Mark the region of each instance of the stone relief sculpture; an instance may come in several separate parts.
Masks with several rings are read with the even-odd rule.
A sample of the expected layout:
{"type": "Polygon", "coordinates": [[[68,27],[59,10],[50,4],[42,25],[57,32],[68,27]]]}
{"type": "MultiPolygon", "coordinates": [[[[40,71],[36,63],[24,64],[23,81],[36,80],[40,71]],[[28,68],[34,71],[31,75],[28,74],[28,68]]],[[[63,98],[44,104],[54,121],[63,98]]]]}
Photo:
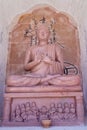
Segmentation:
{"type": "Polygon", "coordinates": [[[36,32],[38,40],[38,44],[30,46],[29,47],[27,50],[25,59],[24,68],[27,72],[28,70],[28,74],[24,75],[22,75],[10,76],[7,80],[7,85],[10,86],[32,86],[42,84],[48,85],[46,84],[55,85],[78,85],[80,83],[80,79],[79,76],[71,75],[68,76],[64,75],[64,63],[61,49],[58,44],[54,42],[55,43],[51,43],[53,44],[48,43],[48,38],[49,40],[50,33],[46,24],[47,23],[39,23],[37,26],[37,30],[36,32]]]}
{"type": "Polygon", "coordinates": [[[43,106],[40,108],[37,107],[35,102],[34,101],[35,107],[35,109],[32,109],[32,106],[30,102],[28,102],[24,104],[18,105],[17,105],[14,111],[15,112],[12,112],[11,120],[15,122],[29,122],[37,120],[35,121],[40,122],[43,120],[48,120],[46,119],[51,120],[61,121],[72,120],[76,120],[77,118],[75,104],[73,103],[66,103],[68,102],[62,103],[57,103],[59,104],[51,103],[48,109],[46,106],[43,106]],[[27,108],[26,104],[28,105],[28,103],[30,108],[27,110],[26,110],[27,108]]]}
{"type": "Polygon", "coordinates": [[[4,97],[5,103],[4,101],[4,106],[3,125],[20,126],[41,126],[43,121],[51,120],[51,125],[57,126],[55,125],[78,125],[83,124],[84,120],[83,97],[81,77],[80,68],[80,53],[79,44],[78,31],[77,27],[69,16],[64,13],[55,11],[56,10],[48,6],[42,6],[38,8],[31,11],[20,16],[17,22],[9,34],[9,42],[8,61],[7,66],[6,87],[6,91],[4,97]]]}

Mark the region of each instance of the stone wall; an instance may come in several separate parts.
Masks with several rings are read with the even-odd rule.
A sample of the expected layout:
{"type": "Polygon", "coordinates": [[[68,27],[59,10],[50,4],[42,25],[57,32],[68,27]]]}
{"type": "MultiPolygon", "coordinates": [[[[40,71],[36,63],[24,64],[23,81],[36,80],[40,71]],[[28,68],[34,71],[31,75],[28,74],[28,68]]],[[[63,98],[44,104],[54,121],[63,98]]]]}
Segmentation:
{"type": "Polygon", "coordinates": [[[34,6],[40,4],[47,4],[54,7],[55,8],[60,11],[66,12],[67,13],[71,15],[75,21],[76,21],[79,32],[80,43],[81,59],[81,67],[83,78],[83,86],[84,94],[85,104],[87,104],[87,86],[86,88],[87,80],[86,81],[87,73],[87,68],[86,70],[87,64],[87,42],[86,44],[87,36],[87,27],[86,23],[87,17],[86,13],[87,5],[87,0],[68,0],[43,0],[45,1],[37,0],[14,0],[16,1],[10,0],[0,0],[0,115],[2,115],[3,101],[3,94],[5,89],[5,85],[6,69],[7,58],[8,50],[8,36],[9,28],[12,23],[13,19],[19,14],[21,14],[27,11],[33,7],[34,6]]]}

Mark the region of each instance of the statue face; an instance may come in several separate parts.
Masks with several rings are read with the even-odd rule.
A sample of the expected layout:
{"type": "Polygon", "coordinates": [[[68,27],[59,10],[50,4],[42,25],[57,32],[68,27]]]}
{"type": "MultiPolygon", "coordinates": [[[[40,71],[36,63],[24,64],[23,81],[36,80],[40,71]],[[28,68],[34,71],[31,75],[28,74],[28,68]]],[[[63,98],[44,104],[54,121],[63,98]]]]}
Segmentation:
{"type": "Polygon", "coordinates": [[[39,26],[39,27],[37,31],[37,33],[39,40],[48,40],[49,34],[48,27],[44,26],[46,25],[43,25],[39,26]]]}

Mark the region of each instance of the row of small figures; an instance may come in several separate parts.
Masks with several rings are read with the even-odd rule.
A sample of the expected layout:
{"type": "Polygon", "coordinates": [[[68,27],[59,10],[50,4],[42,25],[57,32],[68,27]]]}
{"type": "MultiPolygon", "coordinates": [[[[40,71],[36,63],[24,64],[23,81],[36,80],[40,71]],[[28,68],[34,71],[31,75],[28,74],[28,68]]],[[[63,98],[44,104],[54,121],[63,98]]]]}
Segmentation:
{"type": "Polygon", "coordinates": [[[48,110],[46,106],[43,106],[39,109],[36,104],[37,103],[33,102],[30,105],[30,102],[28,102],[25,104],[17,105],[15,110],[12,113],[12,118],[11,116],[12,121],[16,121],[25,122],[31,120],[35,120],[39,121],[43,119],[59,120],[65,120],[70,119],[72,120],[76,119],[76,113],[75,104],[73,103],[69,104],[67,103],[61,104],[63,103],[58,103],[56,107],[55,103],[51,103],[50,106],[50,107],[48,110]]]}

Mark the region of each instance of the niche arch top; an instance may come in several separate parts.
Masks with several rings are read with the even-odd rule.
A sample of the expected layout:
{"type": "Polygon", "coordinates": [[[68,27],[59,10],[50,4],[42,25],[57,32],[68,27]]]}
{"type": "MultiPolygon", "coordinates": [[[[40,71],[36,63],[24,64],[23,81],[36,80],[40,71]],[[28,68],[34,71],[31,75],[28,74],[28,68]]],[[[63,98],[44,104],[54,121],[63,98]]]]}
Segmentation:
{"type": "Polygon", "coordinates": [[[18,74],[24,74],[25,72],[23,66],[24,68],[24,64],[25,52],[27,48],[31,43],[31,40],[32,41],[32,45],[35,44],[35,31],[32,31],[32,40],[31,39],[31,37],[29,33],[29,29],[35,30],[35,24],[37,24],[40,22],[45,22],[48,24],[48,28],[50,28],[51,34],[51,39],[49,39],[50,44],[51,43],[53,39],[52,39],[54,34],[55,36],[54,40],[58,43],[63,51],[64,61],[67,62],[74,64],[78,69],[79,71],[80,69],[80,52],[79,41],[77,25],[76,26],[75,22],[72,17],[67,14],[64,12],[60,12],[58,11],[54,8],[48,5],[39,5],[24,13],[19,16],[19,15],[14,19],[12,24],[11,25],[9,33],[9,43],[8,56],[7,71],[7,75],[18,74]]]}

